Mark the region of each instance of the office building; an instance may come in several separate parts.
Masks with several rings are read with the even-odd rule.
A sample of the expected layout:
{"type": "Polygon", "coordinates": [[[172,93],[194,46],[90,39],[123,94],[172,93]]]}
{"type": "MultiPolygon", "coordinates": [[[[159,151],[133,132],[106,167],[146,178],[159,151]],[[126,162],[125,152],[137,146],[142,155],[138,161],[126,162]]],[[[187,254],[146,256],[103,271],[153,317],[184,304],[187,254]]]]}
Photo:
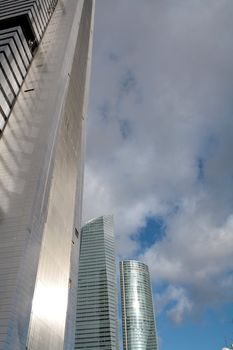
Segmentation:
{"type": "Polygon", "coordinates": [[[117,302],[116,272],[114,243],[113,216],[102,216],[88,222],[82,229],[80,260],[78,278],[77,308],[76,325],[76,336],[75,349],[112,350],[118,349],[117,302]]]}
{"type": "Polygon", "coordinates": [[[156,332],[153,305],[150,277],[148,267],[144,263],[132,260],[120,262],[120,272],[121,294],[122,319],[123,337],[123,350],[157,350],[156,332]]]}
{"type": "Polygon", "coordinates": [[[65,350],[73,349],[74,343],[76,294],[79,244],[78,236],[82,201],[83,163],[83,147],[90,68],[93,26],[94,0],[0,0],[0,350],[65,350]]]}

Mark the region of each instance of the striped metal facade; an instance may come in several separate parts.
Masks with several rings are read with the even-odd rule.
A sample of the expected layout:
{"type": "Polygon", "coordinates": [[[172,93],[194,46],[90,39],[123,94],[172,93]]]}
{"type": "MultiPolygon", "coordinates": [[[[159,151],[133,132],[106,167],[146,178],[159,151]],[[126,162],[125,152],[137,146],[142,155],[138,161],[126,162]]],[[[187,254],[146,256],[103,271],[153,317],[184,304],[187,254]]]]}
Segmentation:
{"type": "Polygon", "coordinates": [[[117,301],[116,272],[115,259],[114,241],[113,220],[113,216],[104,216],[92,220],[85,225],[82,229],[80,260],[78,278],[77,317],[76,315],[76,332],[75,349],[98,350],[102,349],[111,350],[118,350],[117,301]]]}
{"type": "Polygon", "coordinates": [[[144,263],[132,260],[129,260],[120,262],[121,299],[122,313],[123,343],[123,350],[157,350],[157,342],[155,322],[153,308],[152,292],[148,267],[144,263]]]}
{"type": "Polygon", "coordinates": [[[28,70],[34,54],[41,40],[50,19],[56,6],[57,0],[0,0],[0,132],[2,132],[8,120],[12,108],[28,70]]]}
{"type": "Polygon", "coordinates": [[[0,350],[73,350],[75,334],[75,316],[77,277],[80,240],[75,233],[75,228],[80,231],[82,200],[85,128],[90,73],[94,10],[94,0],[60,0],[56,2],[48,0],[0,0],[0,23],[1,73],[0,77],[1,89],[0,106],[5,112],[3,119],[6,124],[0,136],[0,350]]]}
{"type": "Polygon", "coordinates": [[[0,0],[0,28],[7,28],[12,27],[12,24],[17,24],[22,27],[24,33],[28,40],[37,40],[39,44],[42,37],[51,16],[56,6],[58,0],[0,0]]]}

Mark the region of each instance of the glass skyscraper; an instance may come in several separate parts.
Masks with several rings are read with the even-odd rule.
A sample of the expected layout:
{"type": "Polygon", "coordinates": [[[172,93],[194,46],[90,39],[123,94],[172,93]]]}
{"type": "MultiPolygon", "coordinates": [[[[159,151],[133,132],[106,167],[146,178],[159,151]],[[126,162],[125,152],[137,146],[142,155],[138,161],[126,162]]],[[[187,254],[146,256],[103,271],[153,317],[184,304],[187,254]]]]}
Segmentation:
{"type": "Polygon", "coordinates": [[[121,294],[122,319],[123,337],[123,345],[124,350],[157,350],[157,341],[155,323],[153,308],[153,304],[151,286],[148,266],[141,262],[130,260],[120,262],[120,272],[121,294]]]}
{"type": "Polygon", "coordinates": [[[76,325],[76,334],[75,349],[112,350],[118,350],[118,344],[117,299],[116,274],[114,241],[113,216],[102,216],[88,222],[82,229],[81,240],[80,260],[78,278],[77,308],[76,325]]]}
{"type": "Polygon", "coordinates": [[[94,0],[0,0],[0,350],[73,350],[74,343],[75,313],[79,242],[78,233],[80,231],[81,219],[83,172],[83,147],[90,68],[93,28],[94,0]]]}

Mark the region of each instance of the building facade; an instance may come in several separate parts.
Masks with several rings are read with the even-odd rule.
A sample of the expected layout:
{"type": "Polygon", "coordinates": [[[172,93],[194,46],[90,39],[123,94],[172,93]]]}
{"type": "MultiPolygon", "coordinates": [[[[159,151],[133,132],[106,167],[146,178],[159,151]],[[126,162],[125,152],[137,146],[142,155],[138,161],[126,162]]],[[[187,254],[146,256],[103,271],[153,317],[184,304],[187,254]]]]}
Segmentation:
{"type": "Polygon", "coordinates": [[[88,222],[82,229],[80,260],[78,278],[77,308],[76,325],[76,336],[75,349],[115,350],[118,349],[117,296],[116,275],[115,256],[114,241],[113,216],[102,216],[88,222]]]}
{"type": "Polygon", "coordinates": [[[148,267],[144,263],[132,260],[120,261],[120,272],[121,294],[122,319],[123,339],[123,350],[157,350],[157,342],[155,322],[150,278],[148,267]]]}
{"type": "Polygon", "coordinates": [[[0,240],[0,350],[71,350],[74,345],[74,333],[76,294],[79,242],[78,235],[82,202],[83,166],[83,151],[85,119],[89,81],[93,26],[94,0],[0,0],[0,240]]]}

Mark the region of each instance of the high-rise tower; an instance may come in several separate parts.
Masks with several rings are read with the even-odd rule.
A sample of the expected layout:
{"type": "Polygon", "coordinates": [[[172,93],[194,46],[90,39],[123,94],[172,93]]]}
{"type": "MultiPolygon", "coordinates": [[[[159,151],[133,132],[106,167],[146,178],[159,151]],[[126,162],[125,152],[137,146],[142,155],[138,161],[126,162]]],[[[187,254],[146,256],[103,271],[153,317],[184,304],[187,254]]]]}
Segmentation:
{"type": "Polygon", "coordinates": [[[123,342],[124,350],[156,350],[157,348],[156,334],[151,287],[149,272],[148,267],[144,263],[132,260],[120,262],[120,271],[121,293],[122,316],[123,342]]]}
{"type": "Polygon", "coordinates": [[[115,261],[113,218],[112,216],[102,216],[88,222],[82,229],[80,260],[78,278],[78,288],[76,326],[76,340],[75,349],[114,350],[118,350],[117,303],[116,270],[115,261]]]}
{"type": "Polygon", "coordinates": [[[90,70],[93,23],[94,0],[0,0],[0,189],[0,350],[69,350],[73,348],[77,276],[79,239],[77,238],[80,225],[83,173],[83,146],[85,119],[90,70]]]}

